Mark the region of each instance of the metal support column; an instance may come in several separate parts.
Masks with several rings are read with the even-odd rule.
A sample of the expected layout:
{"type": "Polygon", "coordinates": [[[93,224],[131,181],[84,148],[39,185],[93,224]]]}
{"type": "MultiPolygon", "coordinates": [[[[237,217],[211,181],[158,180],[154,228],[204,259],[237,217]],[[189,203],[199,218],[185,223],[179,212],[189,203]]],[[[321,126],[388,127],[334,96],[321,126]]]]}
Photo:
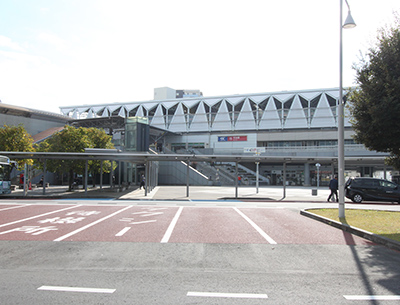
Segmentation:
{"type": "Polygon", "coordinates": [[[149,162],[150,161],[146,160],[145,167],[145,187],[144,185],[145,191],[145,196],[147,196],[148,190],[149,176],[149,162]]]}
{"type": "Polygon", "coordinates": [[[103,160],[101,160],[101,164],[100,175],[100,190],[102,190],[103,180],[103,160]]]}
{"type": "Polygon", "coordinates": [[[284,162],[283,165],[283,195],[282,199],[284,199],[286,196],[286,162],[284,162]]]}
{"type": "Polygon", "coordinates": [[[23,193],[25,197],[27,194],[27,176],[28,178],[27,171],[28,167],[26,163],[25,162],[24,169],[24,177],[23,188],[24,190],[23,193]]]}
{"type": "Polygon", "coordinates": [[[235,180],[235,198],[238,198],[238,161],[236,161],[235,172],[236,179],[235,180]]]}
{"type": "Polygon", "coordinates": [[[45,195],[46,191],[46,175],[47,167],[46,169],[47,163],[47,159],[45,159],[44,162],[43,177],[43,195],[45,195]]]}
{"type": "Polygon", "coordinates": [[[86,160],[85,163],[85,196],[87,193],[88,177],[88,160],[86,160]]]}
{"type": "Polygon", "coordinates": [[[114,175],[113,162],[114,161],[110,160],[111,164],[111,168],[109,182],[111,190],[113,187],[113,181],[114,183],[113,179],[114,175]]]}
{"type": "Polygon", "coordinates": [[[190,183],[189,182],[190,166],[190,160],[188,159],[186,163],[187,163],[187,164],[186,168],[187,166],[186,181],[186,197],[189,197],[189,187],[190,183]]]}
{"type": "Polygon", "coordinates": [[[259,162],[256,162],[256,192],[258,195],[259,191],[259,162]]]}
{"type": "Polygon", "coordinates": [[[121,176],[122,172],[121,174],[122,169],[121,165],[121,161],[119,161],[118,166],[118,184],[120,188],[122,186],[121,181],[121,176]]]}

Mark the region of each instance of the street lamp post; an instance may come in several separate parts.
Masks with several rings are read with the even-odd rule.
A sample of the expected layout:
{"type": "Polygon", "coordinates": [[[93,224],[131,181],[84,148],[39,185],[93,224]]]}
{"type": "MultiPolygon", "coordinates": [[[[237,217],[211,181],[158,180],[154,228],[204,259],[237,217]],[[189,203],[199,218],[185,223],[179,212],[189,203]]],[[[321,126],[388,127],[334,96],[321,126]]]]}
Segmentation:
{"type": "Polygon", "coordinates": [[[339,93],[338,116],[338,172],[339,194],[339,218],[345,218],[345,181],[344,170],[345,166],[344,145],[344,114],[343,91],[343,53],[342,34],[343,28],[352,28],[356,26],[350,12],[350,8],[347,0],[345,0],[348,8],[348,16],[343,24],[343,0],[340,0],[340,40],[339,63],[339,93]]]}
{"type": "Polygon", "coordinates": [[[316,163],[315,165],[317,168],[317,193],[319,188],[320,174],[320,169],[321,165],[320,163],[316,163]]]}

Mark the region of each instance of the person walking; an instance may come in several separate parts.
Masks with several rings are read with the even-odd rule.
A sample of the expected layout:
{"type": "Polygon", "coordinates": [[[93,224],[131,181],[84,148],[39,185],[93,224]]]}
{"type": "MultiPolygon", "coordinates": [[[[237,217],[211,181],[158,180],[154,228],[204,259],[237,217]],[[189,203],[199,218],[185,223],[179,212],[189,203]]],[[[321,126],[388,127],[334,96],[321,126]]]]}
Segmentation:
{"type": "Polygon", "coordinates": [[[140,189],[143,187],[144,189],[145,187],[145,176],[142,174],[141,176],[140,189]]]}
{"type": "Polygon", "coordinates": [[[329,202],[331,198],[334,200],[336,195],[336,202],[338,202],[339,201],[338,196],[338,183],[337,176],[334,176],[334,178],[330,180],[329,184],[329,188],[331,192],[327,200],[329,202]]]}

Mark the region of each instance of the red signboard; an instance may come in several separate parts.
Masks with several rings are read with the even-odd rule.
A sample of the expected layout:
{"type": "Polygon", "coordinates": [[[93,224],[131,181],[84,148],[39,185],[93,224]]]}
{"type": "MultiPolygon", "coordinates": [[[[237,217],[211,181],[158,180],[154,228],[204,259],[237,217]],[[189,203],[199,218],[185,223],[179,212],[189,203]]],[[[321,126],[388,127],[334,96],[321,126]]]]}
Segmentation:
{"type": "Polygon", "coordinates": [[[218,138],[218,142],[237,141],[247,141],[247,136],[219,136],[218,138]]]}
{"type": "Polygon", "coordinates": [[[228,136],[228,141],[247,141],[247,136],[228,136]]]}

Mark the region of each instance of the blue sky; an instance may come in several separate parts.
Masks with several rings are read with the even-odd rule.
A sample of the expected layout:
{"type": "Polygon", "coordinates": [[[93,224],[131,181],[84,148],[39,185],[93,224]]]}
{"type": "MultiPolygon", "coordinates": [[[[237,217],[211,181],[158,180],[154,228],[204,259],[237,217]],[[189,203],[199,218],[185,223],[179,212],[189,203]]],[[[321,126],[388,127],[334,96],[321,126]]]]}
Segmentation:
{"type": "MultiPolygon", "coordinates": [[[[207,0],[140,0],[0,0],[0,100],[4,103],[59,113],[59,106],[152,100],[154,88],[167,86],[176,89],[199,89],[207,96],[339,87],[339,0],[249,0],[245,1],[207,0]]],[[[394,10],[400,13],[400,0],[349,0],[353,17],[357,25],[356,29],[344,30],[344,86],[351,86],[354,82],[354,72],[350,66],[359,61],[360,52],[366,52],[375,40],[377,30],[386,24],[392,23],[394,10]]],[[[344,19],[347,15],[347,9],[344,3],[344,19]]]]}

